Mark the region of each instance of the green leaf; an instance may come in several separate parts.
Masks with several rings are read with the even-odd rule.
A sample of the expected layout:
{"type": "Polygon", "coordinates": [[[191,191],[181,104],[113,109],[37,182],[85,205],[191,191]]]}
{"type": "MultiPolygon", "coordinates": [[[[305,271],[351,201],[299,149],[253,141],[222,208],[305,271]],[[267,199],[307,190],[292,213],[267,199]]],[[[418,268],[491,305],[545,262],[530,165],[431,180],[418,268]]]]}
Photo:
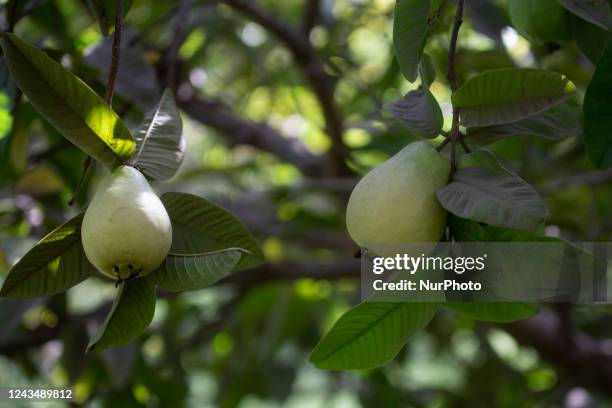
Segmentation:
{"type": "MultiPolygon", "coordinates": [[[[117,0],[86,0],[89,7],[92,12],[96,17],[100,26],[101,32],[105,37],[109,35],[110,28],[114,27],[115,21],[117,0]]],[[[127,15],[132,5],[133,0],[124,0],[123,5],[123,18],[127,15]]]]}
{"type": "Polygon", "coordinates": [[[452,105],[460,110],[460,121],[464,126],[471,127],[487,126],[513,122],[530,116],[543,111],[572,97],[575,92],[575,86],[564,75],[546,70],[519,68],[507,68],[487,71],[470,79],[452,95],[452,105]]]}
{"type": "Polygon", "coordinates": [[[138,131],[136,138],[136,152],[134,156],[134,164],[148,177],[157,180],[165,180],[171,178],[177,171],[183,159],[185,151],[185,142],[182,132],[182,121],[170,90],[165,90],[157,106],[146,115],[138,131]]]}
{"type": "Polygon", "coordinates": [[[538,307],[534,304],[519,302],[449,302],[441,304],[443,307],[452,311],[463,314],[474,319],[483,321],[504,322],[508,322],[525,319],[538,313],[538,307]]]}
{"type": "Polygon", "coordinates": [[[612,27],[612,18],[607,0],[559,0],[562,6],[563,6],[572,13],[591,23],[596,25],[606,30],[612,27]]]}
{"type": "Polygon", "coordinates": [[[240,220],[223,208],[203,198],[191,194],[171,192],[164,194],[161,198],[162,202],[166,208],[172,222],[173,238],[170,254],[177,256],[186,256],[199,255],[227,249],[243,249],[243,255],[235,270],[247,269],[261,264],[264,260],[264,256],[256,240],[240,220]]]}
{"type": "Polygon", "coordinates": [[[337,321],[330,331],[319,343],[311,354],[310,359],[318,368],[338,370],[351,369],[370,369],[381,365],[392,359],[406,343],[410,337],[425,327],[435,314],[437,307],[437,303],[407,302],[402,303],[378,302],[365,302],[348,311],[337,321]]]}
{"type": "Polygon", "coordinates": [[[538,227],[544,220],[546,216],[546,209],[541,198],[531,186],[520,178],[512,174],[497,174],[474,166],[457,171],[453,176],[450,183],[437,192],[438,199],[441,205],[455,215],[477,221],[497,226],[528,230],[532,230],[538,227]]]}
{"type": "Polygon", "coordinates": [[[222,250],[196,255],[184,256],[169,254],[162,265],[159,268],[149,275],[149,279],[158,286],[166,290],[174,292],[178,292],[203,289],[213,284],[233,271],[240,261],[243,254],[250,254],[243,249],[235,248],[230,248],[222,250]]]}
{"type": "Polygon", "coordinates": [[[134,152],[135,144],[128,129],[121,120],[89,86],[37,48],[23,41],[13,34],[3,33],[1,43],[13,79],[35,108],[61,133],[69,140],[95,159],[112,169],[130,158],[134,152]]]}
{"type": "Polygon", "coordinates": [[[477,167],[495,174],[507,174],[512,175],[512,173],[503,167],[492,152],[485,148],[481,147],[468,154],[462,155],[459,159],[457,165],[459,169],[465,169],[471,167],[477,167]]]}
{"type": "Polygon", "coordinates": [[[396,57],[402,73],[409,82],[414,82],[418,74],[419,64],[427,36],[428,32],[428,17],[430,10],[430,0],[398,0],[395,8],[393,28],[393,43],[396,57]]]}
{"type": "Polygon", "coordinates": [[[52,231],[40,241],[13,266],[0,289],[0,297],[12,298],[16,299],[51,295],[63,292],[91,276],[93,268],[88,261],[82,248],[80,231],[83,215],[80,214],[52,231]]]}
{"type": "Polygon", "coordinates": [[[515,122],[499,125],[481,127],[468,129],[468,135],[470,139],[482,145],[487,145],[506,138],[520,136],[535,136],[553,140],[558,140],[569,137],[576,137],[582,135],[582,125],[576,111],[566,103],[562,103],[545,111],[515,122]]]}
{"type": "Polygon", "coordinates": [[[612,101],[610,97],[612,94],[612,42],[609,38],[606,47],[596,67],[595,72],[586,92],[583,105],[584,115],[584,140],[589,158],[596,167],[600,169],[609,168],[612,164],[612,117],[610,113],[612,110],[612,101]]]}
{"type": "Polygon", "coordinates": [[[404,97],[395,101],[386,104],[384,108],[391,112],[395,117],[415,135],[428,138],[432,138],[436,137],[441,133],[443,124],[443,115],[440,106],[431,92],[427,89],[420,89],[408,92],[404,97]]]}
{"type": "Polygon", "coordinates": [[[582,53],[595,65],[596,65],[605,48],[609,30],[600,28],[599,26],[592,24],[576,16],[572,15],[570,21],[574,38],[577,46],[582,53]]]}
{"type": "Polygon", "coordinates": [[[421,57],[419,68],[419,76],[424,87],[429,88],[436,78],[436,71],[431,58],[427,53],[423,53],[421,57]]]}
{"type": "Polygon", "coordinates": [[[87,351],[101,351],[109,347],[119,347],[125,345],[142,334],[152,321],[155,310],[156,296],[155,286],[146,278],[137,278],[132,280],[121,283],[117,296],[113,303],[111,311],[88,345],[87,351]]]}

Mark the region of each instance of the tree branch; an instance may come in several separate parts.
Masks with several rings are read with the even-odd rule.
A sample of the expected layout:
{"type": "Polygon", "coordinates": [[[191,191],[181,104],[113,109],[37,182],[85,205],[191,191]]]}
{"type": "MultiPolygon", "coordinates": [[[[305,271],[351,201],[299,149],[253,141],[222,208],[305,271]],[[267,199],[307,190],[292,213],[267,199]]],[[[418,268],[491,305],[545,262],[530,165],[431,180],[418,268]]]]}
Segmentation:
{"type": "Polygon", "coordinates": [[[542,357],[556,366],[575,383],[588,388],[596,388],[608,395],[612,394],[612,349],[609,344],[597,340],[581,332],[564,326],[559,316],[550,311],[541,311],[539,314],[529,319],[501,326],[521,343],[536,349],[542,357]]]}
{"type": "Polygon", "coordinates": [[[286,24],[268,11],[251,0],[221,0],[267,29],[286,45],[292,54],[295,61],[302,71],[319,102],[326,122],[326,130],[330,137],[332,144],[330,154],[335,164],[334,175],[347,175],[353,173],[346,164],[345,159],[348,155],[348,150],[342,141],[344,118],[335,101],[335,80],[325,70],[324,63],[319,57],[318,53],[312,46],[308,36],[302,30],[286,24]]]}
{"type": "MultiPolygon", "coordinates": [[[[449,49],[447,69],[447,78],[450,84],[452,92],[455,92],[457,88],[457,82],[455,68],[455,61],[459,31],[463,21],[462,19],[465,0],[458,0],[456,12],[451,34],[449,49]]],[[[461,136],[459,126],[459,110],[455,107],[453,107],[452,127],[449,136],[451,144],[451,172],[454,173],[456,169],[456,148],[457,142],[461,142],[461,136]]]]}
{"type": "Polygon", "coordinates": [[[248,144],[273,154],[283,160],[293,164],[307,176],[318,177],[323,175],[327,166],[327,161],[324,157],[315,155],[308,151],[299,141],[285,138],[274,129],[265,123],[259,123],[238,117],[220,103],[203,100],[194,95],[186,97],[182,91],[177,97],[178,106],[193,119],[213,128],[222,133],[231,144],[248,144]]]}
{"type": "Polygon", "coordinates": [[[304,35],[308,36],[314,27],[319,16],[320,12],[321,4],[321,0],[305,0],[304,10],[301,22],[301,29],[304,35]]]}

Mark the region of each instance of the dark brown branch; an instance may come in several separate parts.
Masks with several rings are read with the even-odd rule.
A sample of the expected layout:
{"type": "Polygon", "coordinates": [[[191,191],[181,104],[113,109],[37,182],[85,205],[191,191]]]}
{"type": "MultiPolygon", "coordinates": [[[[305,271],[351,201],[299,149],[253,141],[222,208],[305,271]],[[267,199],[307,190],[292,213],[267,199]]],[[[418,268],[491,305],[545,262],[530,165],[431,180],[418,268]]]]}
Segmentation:
{"type": "Polygon", "coordinates": [[[321,0],[305,0],[304,10],[302,14],[301,28],[304,34],[308,36],[316,24],[317,20],[319,16],[321,4],[321,0]]]}
{"type": "Polygon", "coordinates": [[[458,36],[460,28],[463,22],[463,16],[464,0],[457,0],[457,8],[453,25],[452,29],[450,42],[449,49],[447,69],[447,78],[450,84],[451,88],[453,92],[457,89],[457,82],[455,68],[455,61],[457,46],[458,36]]]}
{"type": "Polygon", "coordinates": [[[596,388],[608,395],[612,394],[612,350],[610,346],[563,324],[559,316],[553,312],[544,310],[532,318],[501,326],[521,343],[536,349],[543,358],[557,367],[574,383],[590,388],[596,388]]]}
{"type": "MultiPolygon", "coordinates": [[[[463,21],[462,17],[463,17],[464,0],[458,0],[456,12],[451,34],[448,57],[447,72],[447,78],[453,92],[458,88],[457,83],[455,67],[455,61],[459,31],[463,21]]],[[[459,111],[457,108],[453,107],[452,127],[449,136],[451,144],[451,170],[453,173],[456,169],[456,148],[457,142],[461,143],[462,142],[459,126],[459,111]]]]}
{"type": "Polygon", "coordinates": [[[123,0],[116,0],[115,21],[115,29],[113,37],[112,50],[112,56],[107,83],[105,98],[107,104],[112,107],[112,102],[119,65],[120,59],[120,49],[123,26],[122,22],[123,14],[123,0]]]}
{"type": "Polygon", "coordinates": [[[166,72],[165,78],[166,86],[176,91],[178,85],[177,70],[179,64],[178,53],[181,46],[183,44],[190,32],[188,25],[189,12],[196,0],[183,0],[178,6],[175,19],[174,28],[174,37],[171,43],[164,53],[166,72]]]}
{"type": "Polygon", "coordinates": [[[326,121],[326,130],[330,137],[332,144],[330,154],[335,164],[334,175],[347,175],[352,173],[345,163],[345,159],[348,155],[348,150],[342,141],[344,118],[335,101],[335,80],[325,70],[324,63],[320,58],[317,52],[311,44],[308,36],[300,29],[286,24],[268,11],[251,0],[222,0],[222,1],[253,20],[275,35],[278,39],[284,43],[291,52],[295,61],[300,68],[317,98],[326,121]]]}
{"type": "Polygon", "coordinates": [[[287,139],[267,124],[255,122],[237,116],[228,109],[219,103],[204,100],[195,96],[185,97],[182,93],[177,96],[177,101],[180,108],[193,119],[213,128],[222,133],[230,144],[248,144],[273,154],[283,160],[293,164],[306,175],[314,177],[322,176],[327,165],[327,160],[323,157],[312,154],[297,140],[287,139]]]}

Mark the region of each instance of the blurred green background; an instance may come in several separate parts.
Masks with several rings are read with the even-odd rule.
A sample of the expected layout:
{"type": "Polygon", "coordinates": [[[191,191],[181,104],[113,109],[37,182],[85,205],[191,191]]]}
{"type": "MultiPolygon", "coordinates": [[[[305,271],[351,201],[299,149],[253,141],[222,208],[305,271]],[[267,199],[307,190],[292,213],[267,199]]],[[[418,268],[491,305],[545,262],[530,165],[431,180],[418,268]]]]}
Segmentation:
{"type": "MultiPolygon", "coordinates": [[[[65,406],[118,407],[332,407],[397,406],[425,407],[610,406],[612,394],[609,361],[578,353],[573,341],[593,342],[602,353],[610,353],[611,319],[607,307],[545,306],[537,321],[504,325],[482,324],[444,310],[390,364],[372,371],[323,372],[307,362],[310,351],[341,314],[359,301],[359,261],[353,256],[357,249],[344,230],[344,211],[347,197],[359,176],[415,138],[381,107],[419,85],[405,82],[394,59],[391,41],[393,0],[175,1],[134,0],[126,19],[114,108],[133,129],[167,86],[174,90],[183,118],[188,153],[178,175],[168,183],[155,185],[157,192],[182,191],[201,195],[234,211],[257,236],[269,261],[264,267],[235,274],[209,289],[177,295],[160,292],[153,324],[138,341],[126,347],[84,355],[88,339],[108,311],[115,292],[114,284],[102,277],[82,283],[65,294],[27,301],[0,301],[0,385],[72,387],[77,400],[65,406]]],[[[84,208],[102,170],[90,173],[74,207],[67,206],[81,173],[84,155],[61,136],[18,93],[0,59],[0,278],[43,235],[84,208]]],[[[612,230],[610,171],[593,172],[579,137],[557,142],[525,137],[494,143],[490,148],[513,170],[535,186],[545,199],[550,213],[545,233],[573,240],[609,241],[612,230]]],[[[511,29],[504,1],[468,0],[456,61],[459,83],[486,69],[520,66],[548,68],[565,74],[578,86],[579,101],[591,76],[600,43],[593,28],[572,20],[576,39],[560,44],[531,44],[511,29]]],[[[84,1],[70,0],[2,0],[0,23],[43,49],[103,95],[110,59],[109,45],[84,1]]],[[[430,55],[438,75],[431,89],[445,112],[446,131],[450,128],[450,92],[444,75],[454,7],[443,7],[425,51],[430,55]]]]}

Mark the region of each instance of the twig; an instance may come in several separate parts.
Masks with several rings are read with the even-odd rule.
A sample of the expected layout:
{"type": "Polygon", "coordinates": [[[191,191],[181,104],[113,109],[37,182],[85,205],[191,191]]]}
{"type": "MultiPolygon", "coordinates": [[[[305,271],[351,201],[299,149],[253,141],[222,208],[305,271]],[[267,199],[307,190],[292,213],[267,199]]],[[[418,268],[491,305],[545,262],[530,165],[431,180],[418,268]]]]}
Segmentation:
{"type": "MultiPolygon", "coordinates": [[[[456,12],[451,34],[449,49],[447,71],[447,78],[450,84],[451,89],[454,93],[458,87],[455,68],[455,61],[459,31],[463,21],[463,12],[465,0],[458,0],[456,12]]],[[[453,106],[453,112],[452,127],[449,136],[451,144],[451,171],[454,173],[456,169],[456,146],[458,141],[462,146],[466,143],[461,138],[459,127],[459,109],[453,106]]],[[[467,144],[463,147],[466,148],[467,144]]]]}
{"type": "MultiPolygon", "coordinates": [[[[120,60],[121,44],[121,38],[123,27],[122,18],[123,20],[123,0],[116,0],[115,21],[115,28],[113,36],[112,51],[111,63],[109,71],[105,96],[105,101],[112,110],[112,103],[120,60]]],[[[91,156],[87,156],[83,163],[83,170],[80,178],[76,186],[72,197],[68,204],[69,206],[73,205],[78,194],[86,177],[87,173],[92,161],[91,156]]]]}
{"type": "Polygon", "coordinates": [[[317,98],[326,122],[326,130],[331,139],[332,145],[330,155],[333,160],[335,167],[332,175],[340,176],[353,174],[344,160],[350,155],[343,141],[344,123],[344,118],[335,100],[335,79],[326,72],[324,63],[310,42],[309,37],[300,29],[285,23],[267,10],[261,7],[255,2],[251,0],[221,0],[225,3],[252,19],[272,33],[287,46],[317,98]]]}
{"type": "Polygon", "coordinates": [[[203,99],[196,95],[195,90],[176,95],[179,108],[195,120],[213,128],[224,135],[230,144],[245,144],[253,146],[268,152],[283,160],[293,164],[305,175],[318,178],[322,176],[328,162],[325,157],[312,154],[299,140],[285,138],[275,129],[264,123],[256,122],[236,116],[230,109],[220,103],[203,99]],[[188,94],[192,96],[183,96],[188,94]]]}

